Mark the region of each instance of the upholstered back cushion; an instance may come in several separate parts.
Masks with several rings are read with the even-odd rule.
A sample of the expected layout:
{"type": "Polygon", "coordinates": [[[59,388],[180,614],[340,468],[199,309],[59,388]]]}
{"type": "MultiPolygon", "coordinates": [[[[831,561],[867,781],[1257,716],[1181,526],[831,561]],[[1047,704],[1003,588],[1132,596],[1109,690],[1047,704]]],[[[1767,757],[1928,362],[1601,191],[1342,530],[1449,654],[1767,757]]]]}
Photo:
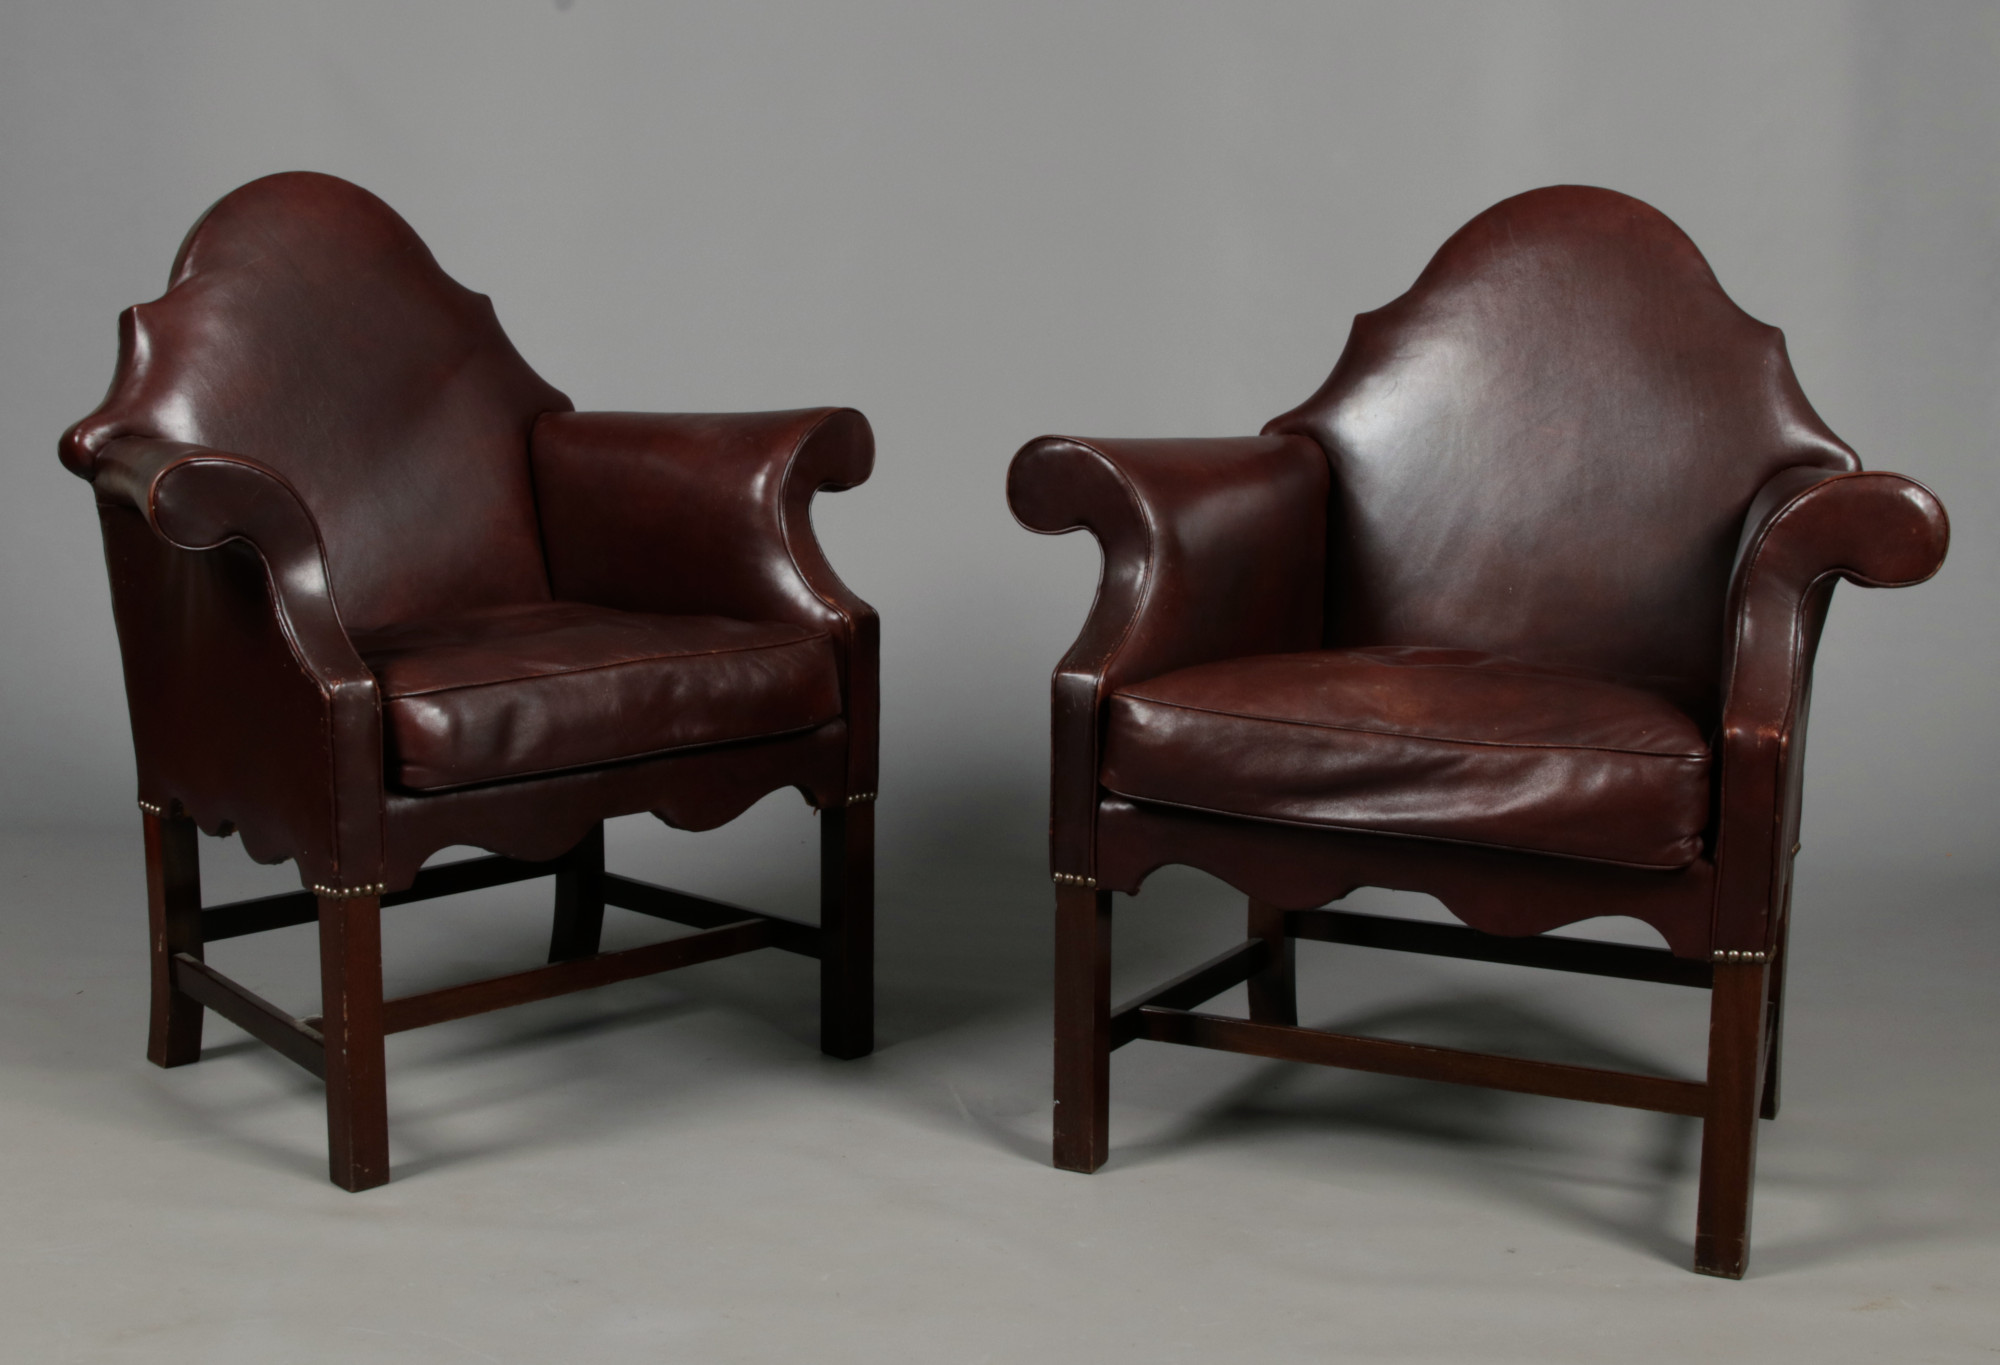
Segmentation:
{"type": "Polygon", "coordinates": [[[1510,198],[1473,219],[1440,249],[1408,294],[1356,319],[1346,351],[1321,391],[1266,430],[1310,435],[1327,449],[1334,473],[1328,548],[1328,644],[1469,647],[1544,665],[1585,668],[1647,687],[1707,719],[1716,709],[1727,580],[1744,515],[1759,485],[1784,466],[1859,467],[1855,455],[1818,420],[1797,386],[1780,332],[1749,317],[1726,296],[1694,244],[1668,219],[1640,201],[1602,189],[1562,185],[1510,198]]]}
{"type": "Polygon", "coordinates": [[[117,374],[104,404],[64,437],[64,459],[83,474],[105,442],[127,435],[162,436],[253,457],[277,469],[300,491],[324,535],[337,605],[348,627],[366,629],[489,605],[549,598],[527,458],[527,434],[537,414],[572,406],[528,368],[497,324],[491,303],[445,275],[410,226],[372,194],[328,175],[289,173],[259,179],[221,199],[194,227],[180,250],[167,294],[124,314],[117,374]]]}

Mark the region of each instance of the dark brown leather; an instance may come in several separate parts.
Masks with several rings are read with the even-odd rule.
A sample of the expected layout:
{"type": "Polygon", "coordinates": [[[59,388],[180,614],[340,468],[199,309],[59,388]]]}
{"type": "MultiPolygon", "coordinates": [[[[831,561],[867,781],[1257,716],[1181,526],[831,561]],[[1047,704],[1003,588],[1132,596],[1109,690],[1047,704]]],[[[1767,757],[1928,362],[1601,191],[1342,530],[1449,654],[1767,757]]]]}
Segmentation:
{"type": "Polygon", "coordinates": [[[820,725],[840,715],[839,673],[827,635],[788,624],[701,616],[668,617],[562,602],[485,609],[450,618],[355,635],[355,645],[381,685],[391,781],[410,790],[434,790],[597,765],[679,749],[780,735],[820,725]]]}
{"type": "MultiPolygon", "coordinates": [[[[1941,563],[1949,533],[1937,500],[1909,479],[1867,472],[1805,403],[1777,333],[1730,303],[1692,243],[1656,210],[1611,191],[1565,185],[1499,203],[1454,235],[1403,298],[1357,319],[1347,350],[1318,395],[1266,427],[1267,437],[1310,438],[1331,472],[1325,504],[1309,506],[1297,476],[1251,459],[1210,461],[1197,498],[1150,495],[1152,444],[1041,438],[1020,451],[1008,490],[1020,520],[1043,533],[1088,526],[1104,545],[1105,571],[1096,606],[1054,679],[1052,861],[1057,874],[1128,892],[1166,861],[1198,865],[1269,902],[1302,909],[1366,884],[1429,892],[1484,930],[1532,934],[1598,913],[1631,913],[1660,929],[1679,954],[1768,947],[1788,893],[1811,662],[1834,577],[1880,587],[1921,581],[1941,563]],[[1104,780],[1215,810],[1219,791],[1266,820],[1338,805],[1348,774],[1274,747],[1263,779],[1248,772],[1250,733],[1187,742],[1202,758],[1175,772],[1159,739],[1164,711],[1139,700],[1194,664],[1314,649],[1457,648],[1570,671],[1671,704],[1712,749],[1698,855],[1676,872],[1635,871],[1608,860],[1641,848],[1680,863],[1689,849],[1688,791],[1662,801],[1644,830],[1637,810],[1592,809],[1591,828],[1519,840],[1572,861],[1465,848],[1439,836],[1503,814],[1468,801],[1465,777],[1401,789],[1393,816],[1372,817],[1421,839],[1299,828],[1124,800],[1104,780]],[[1149,599],[1147,585],[1205,576],[1213,581],[1149,599]],[[1297,614],[1323,587],[1314,640],[1297,614]]],[[[1528,764],[1506,809],[1534,807],[1547,772],[1528,764]]],[[[1470,734],[1492,718],[1468,712],[1455,729],[1470,734]]],[[[1401,698],[1394,706],[1448,705],[1437,696],[1401,698]]],[[[1220,451],[1252,447],[1220,441],[1182,444],[1220,451]]]]}
{"type": "Polygon", "coordinates": [[[1779,331],[1745,315],[1725,294],[1697,249],[1666,217],[1639,201],[1601,189],[1567,186],[1536,190],[1493,206],[1451,237],[1404,296],[1356,319],[1346,350],[1321,391],[1266,429],[1310,436],[1326,449],[1334,470],[1327,643],[1412,644],[1480,649],[1536,663],[1583,668],[1651,687],[1711,722],[1715,719],[1728,573],[1747,507],[1764,481],[1788,466],[1858,469],[1858,459],[1819,421],[1796,384],[1779,331]]]}
{"type": "Polygon", "coordinates": [[[822,408],[753,414],[558,413],[542,418],[533,431],[532,458],[550,577],[558,597],[636,611],[790,622],[830,636],[843,674],[843,709],[850,731],[849,790],[876,791],[879,720],[879,627],[876,614],[833,573],[812,531],[808,504],[817,492],[851,489],[868,479],[874,462],[873,436],[865,417],[852,409],[822,408]]]}
{"type": "Polygon", "coordinates": [[[1656,695],[1575,673],[1543,669],[1475,651],[1392,647],[1254,656],[1198,666],[1120,688],[1109,701],[1101,782],[1108,791],[1133,799],[1261,819],[1448,840],[1661,868],[1685,867],[1699,854],[1709,811],[1709,749],[1693,721],[1656,695]]]}
{"type": "Polygon", "coordinates": [[[144,801],[220,831],[236,828],[259,861],[296,860],[306,885],[405,888],[430,852],[457,843],[538,859],[562,852],[604,817],[648,810],[690,829],[718,825],[776,787],[795,786],[822,807],[875,791],[876,618],[830,571],[813,538],[806,506],[814,492],[865,480],[873,457],[866,420],[847,410],[702,418],[580,417],[514,353],[485,300],[446,277],[406,223],[368,193],[326,175],[270,176],[224,197],[187,237],[166,296],[124,315],[118,369],[104,404],[63,437],[63,460],[97,489],[144,801]],[[385,781],[391,743],[408,791],[385,781]],[[424,795],[419,782],[484,783],[424,795]],[[519,773],[598,765],[525,780],[519,773]]]}
{"type": "Polygon", "coordinates": [[[1091,876],[1103,701],[1128,682],[1211,660],[1312,647],[1320,632],[1326,461],[1316,446],[1296,438],[1086,441],[1049,437],[1025,445],[1010,467],[1007,492],[1016,517],[1043,534],[1088,527],[1104,546],[1104,575],[1088,623],[1054,674],[1051,840],[1055,871],[1072,876],[1091,876]]]}
{"type": "Polygon", "coordinates": [[[142,435],[186,442],[257,459],[290,481],[318,522],[342,619],[356,629],[421,619],[464,608],[548,598],[526,453],[526,432],[539,414],[571,405],[526,366],[498,325],[490,300],[450,280],[409,225],[372,194],[331,176],[291,172],[254,181],[217,202],[189,233],[175,262],[168,294],[122,315],[117,378],[103,404],[64,437],[62,455],[72,470],[88,478],[104,445],[125,435],[142,435]]]}

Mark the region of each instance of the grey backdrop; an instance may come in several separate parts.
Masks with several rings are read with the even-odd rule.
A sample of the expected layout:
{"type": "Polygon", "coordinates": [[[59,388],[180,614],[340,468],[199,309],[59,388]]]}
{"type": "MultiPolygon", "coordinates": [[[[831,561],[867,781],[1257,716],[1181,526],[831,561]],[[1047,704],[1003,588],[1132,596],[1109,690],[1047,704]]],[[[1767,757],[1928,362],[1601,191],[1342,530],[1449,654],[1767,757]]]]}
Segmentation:
{"type": "Polygon", "coordinates": [[[2000,324],[2000,6],[1910,4],[739,4],[705,7],[594,0],[168,4],[13,0],[0,18],[0,747],[0,818],[16,828],[132,821],[129,744],[100,552],[86,490],[57,466],[56,435],[95,403],[110,374],[117,311],[158,293],[179,236],[211,200],[254,175],[303,166],[354,178],[403,212],[454,276],[489,293],[522,352],[583,407],[695,410],[852,403],[873,420],[881,452],[875,480],[814,510],[834,565],[884,617],[883,890],[905,901],[996,858],[1033,897],[1043,817],[1047,672],[1085,613],[1098,564],[1087,537],[1040,541],[1013,525],[1001,492],[1010,452],[1035,434],[1156,435],[1246,433],[1313,390],[1339,353],[1351,315],[1400,293],[1447,234],[1492,200],[1549,181],[1594,181],[1649,199],[1690,232],[1745,309],[1784,328],[1807,394],[1867,462],[1928,481],[1953,514],[1956,544],[1939,580],[1909,593],[1840,592],[1821,658],[1804,842],[1820,865],[1995,872],[1993,431],[2000,324]]]}

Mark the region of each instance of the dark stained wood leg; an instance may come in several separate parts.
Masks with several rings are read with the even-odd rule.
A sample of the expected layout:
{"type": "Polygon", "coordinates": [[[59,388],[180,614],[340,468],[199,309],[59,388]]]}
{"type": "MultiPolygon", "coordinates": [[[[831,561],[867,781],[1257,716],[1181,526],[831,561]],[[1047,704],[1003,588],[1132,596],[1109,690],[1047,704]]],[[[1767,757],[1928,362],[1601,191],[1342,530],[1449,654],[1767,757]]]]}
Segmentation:
{"type": "Polygon", "coordinates": [[[1747,1266],[1752,1190],[1768,1016],[1768,964],[1757,962],[1718,962],[1714,966],[1708,1082],[1710,1107],[1704,1121],[1694,1267],[1699,1273],[1741,1279],[1747,1266]]]}
{"type": "Polygon", "coordinates": [[[174,986],[172,963],[175,953],[186,953],[200,960],[203,955],[197,830],[192,820],[184,816],[165,817],[142,811],[151,947],[151,1012],[147,1056],[156,1066],[175,1067],[199,1060],[203,1021],[203,1005],[174,986]]]}
{"type": "Polygon", "coordinates": [[[1098,1169],[1108,1157],[1109,1068],[1111,1047],[1110,1014],[1111,893],[1087,887],[1056,886],[1057,914],[1055,992],[1055,1095],[1053,1161],[1058,1168],[1087,1173],[1098,1169]]]}
{"type": "Polygon", "coordinates": [[[1256,1022],[1296,1025],[1295,942],[1286,931],[1286,916],[1283,910],[1251,898],[1248,903],[1248,937],[1263,940],[1267,947],[1266,965],[1247,981],[1250,1018],[1256,1022]]]}
{"type": "Polygon", "coordinates": [[[1788,915],[1777,934],[1769,974],[1767,1040],[1764,1084],[1760,1112],[1764,1120],[1776,1119],[1780,1105],[1780,1074],[1785,981],[1789,919],[1788,915]]]}
{"type": "Polygon", "coordinates": [[[821,812],[821,1051],[827,1055],[848,1060],[868,1055],[874,1048],[874,805],[870,801],[821,812]]]}
{"type": "Polygon", "coordinates": [[[323,1014],[319,1025],[325,1040],[325,1073],[329,1135],[330,1179],[344,1190],[360,1191],[387,1183],[389,1174],[379,898],[319,898],[319,912],[323,1014]]]}
{"type": "Polygon", "coordinates": [[[552,963],[595,955],[600,948],[604,909],[604,828],[601,821],[562,860],[556,875],[555,909],[548,960],[552,963]]]}

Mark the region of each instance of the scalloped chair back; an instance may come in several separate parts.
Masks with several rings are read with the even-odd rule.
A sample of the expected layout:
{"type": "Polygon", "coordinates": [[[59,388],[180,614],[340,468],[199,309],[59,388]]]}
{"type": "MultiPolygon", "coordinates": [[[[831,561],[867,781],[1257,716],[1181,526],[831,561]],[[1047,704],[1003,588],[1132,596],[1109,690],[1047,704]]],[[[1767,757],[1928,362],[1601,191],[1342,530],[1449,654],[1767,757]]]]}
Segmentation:
{"type": "Polygon", "coordinates": [[[107,399],[63,439],[64,463],[85,477],[106,442],[133,434],[189,442],[255,458],[293,483],[320,524],[340,617],[353,629],[370,629],[489,606],[547,600],[550,596],[530,478],[527,435],[538,414],[571,409],[570,400],[531,371],[500,328],[489,299],[446,276],[410,225],[374,195],[334,176],[297,172],[263,177],[223,197],[198,221],[179,250],[167,294],[122,315],[118,367],[107,399]]]}
{"type": "Polygon", "coordinates": [[[1330,454],[1335,502],[1328,531],[1327,645],[1416,645],[1467,648],[1615,677],[1665,696],[1707,723],[1716,719],[1728,578],[1747,507],[1766,479],[1786,466],[1858,469],[1858,459],[1817,417],[1799,389],[1779,331],[1748,316],[1726,296],[1699,250],[1669,219],[1641,201],[1601,188],[1559,185],[1522,194],[1481,213],[1445,243],[1406,295],[1356,319],[1345,353],[1320,391],[1265,430],[1310,436],[1330,454]]]}

